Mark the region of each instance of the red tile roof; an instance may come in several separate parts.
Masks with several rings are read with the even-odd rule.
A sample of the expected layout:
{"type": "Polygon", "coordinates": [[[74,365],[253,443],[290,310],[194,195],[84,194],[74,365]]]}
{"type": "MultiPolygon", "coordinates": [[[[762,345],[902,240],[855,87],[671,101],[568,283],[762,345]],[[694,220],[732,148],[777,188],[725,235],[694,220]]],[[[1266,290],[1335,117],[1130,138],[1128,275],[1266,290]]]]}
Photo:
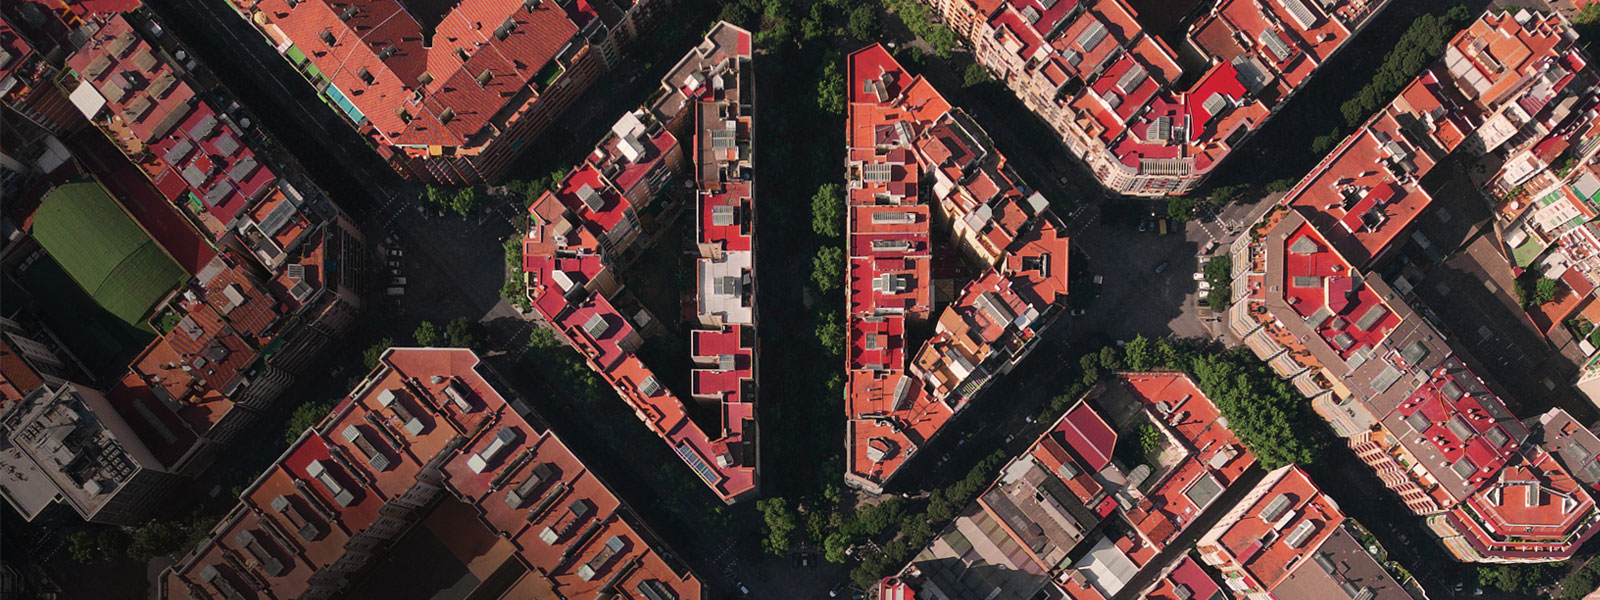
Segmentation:
{"type": "Polygon", "coordinates": [[[362,0],[358,2],[264,0],[241,3],[270,31],[276,42],[291,41],[373,128],[376,137],[383,145],[418,147],[468,147],[481,145],[496,134],[490,123],[503,122],[505,113],[522,110],[537,99],[547,83],[538,75],[560,65],[559,56],[592,16],[581,2],[565,8],[556,3],[524,3],[501,0],[464,0],[445,13],[429,36],[399,0],[362,0]]]}
{"type": "MultiPolygon", "coordinates": [[[[620,251],[633,239],[637,218],[629,201],[597,165],[611,161],[589,161],[577,166],[560,185],[530,206],[531,227],[523,242],[523,262],[528,296],[539,316],[585,357],[590,367],[622,397],[646,425],[659,434],[717,495],[728,503],[750,497],[757,489],[754,439],[755,363],[753,319],[735,318],[726,311],[702,310],[699,316],[704,327],[691,333],[697,367],[689,375],[690,390],[670,390],[635,353],[642,341],[633,324],[602,293],[615,286],[606,253],[620,251]],[[709,433],[690,419],[684,397],[717,401],[721,428],[709,433]]],[[[702,180],[696,204],[697,239],[705,256],[699,261],[751,265],[754,204],[750,181],[720,158],[715,165],[700,165],[699,173],[718,173],[717,177],[702,180]],[[718,206],[734,207],[729,224],[718,206]],[[742,264],[727,258],[736,254],[744,257],[742,264]]],[[[672,109],[681,115],[688,108],[732,116],[738,113],[738,73],[748,68],[750,32],[723,23],[710,32],[707,44],[721,50],[703,58],[701,45],[679,64],[683,77],[720,78],[719,91],[685,95],[686,104],[672,109]]],[[[734,161],[749,161],[749,153],[733,147],[734,161]]],[[[745,115],[743,146],[748,149],[749,115],[745,115]]],[[[594,154],[611,157],[607,139],[594,154]]],[[[721,287],[704,281],[701,294],[721,287]]],[[[646,162],[653,164],[667,154],[662,151],[646,162]]],[[[734,277],[742,288],[742,278],[718,272],[717,277],[734,277]]],[[[707,128],[707,139],[722,139],[707,128]]],[[[722,131],[715,122],[702,125],[722,131]]]]}
{"type": "Polygon", "coordinates": [[[163,598],[207,598],[220,587],[209,578],[240,588],[252,580],[265,598],[296,598],[328,583],[313,576],[347,557],[346,544],[400,535],[372,529],[382,514],[412,522],[425,518],[396,509],[425,499],[427,487],[418,484],[426,467],[437,465],[449,494],[474,510],[452,511],[450,502],[426,517],[426,526],[443,517],[453,523],[443,543],[472,537],[478,529],[510,546],[482,557],[498,569],[522,561],[516,586],[534,585],[575,598],[608,591],[638,594],[639,586],[658,586],[683,599],[701,598],[705,588],[688,569],[672,564],[652,536],[635,528],[635,518],[553,433],[525,420],[484,378],[475,355],[465,349],[392,349],[383,355],[379,368],[316,427],[307,432],[241,496],[241,503],[206,541],[164,573],[159,586],[163,598]]]}
{"type": "Polygon", "coordinates": [[[1271,590],[1304,560],[1308,560],[1322,543],[1347,519],[1335,503],[1318,489],[1299,467],[1290,465],[1270,474],[1250,497],[1254,500],[1237,508],[1199,541],[1201,552],[1206,555],[1219,554],[1225,558],[1224,572],[1240,568],[1254,589],[1271,590]]]}
{"type": "Polygon", "coordinates": [[[251,202],[267,193],[279,177],[242,140],[242,135],[206,101],[197,96],[184,75],[165,62],[165,55],[143,40],[123,15],[119,14],[108,19],[90,41],[66,60],[82,83],[99,91],[111,116],[107,134],[136,161],[145,160],[157,188],[167,194],[167,200],[191,213],[209,238],[217,241],[227,235],[233,222],[251,202]],[[154,162],[140,157],[147,151],[154,162]],[[134,81],[143,82],[143,87],[134,87],[134,81]]]}
{"type": "MultiPolygon", "coordinates": [[[[1175,52],[1146,32],[1124,0],[1091,0],[1053,3],[1048,9],[1032,0],[1011,0],[987,14],[987,24],[974,30],[979,57],[994,70],[1007,73],[1018,94],[1043,94],[1044,79],[1059,88],[1070,71],[1084,81],[1080,92],[1055,99],[1059,106],[1038,109],[1046,118],[1071,122],[1095,137],[1129,175],[1174,176],[1196,180],[1230,152],[1238,131],[1253,130],[1266,120],[1281,100],[1291,94],[1384,3],[1311,4],[1295,0],[1225,0],[1205,13],[1188,29],[1187,42],[1208,58],[1207,73],[1197,76],[1186,90],[1172,87],[1183,75],[1175,52]]],[[[1150,193],[1152,189],[1099,173],[1102,180],[1124,192],[1150,193]]]]}
{"type": "Polygon", "coordinates": [[[997,346],[1016,350],[1030,341],[1066,291],[1068,244],[1040,196],[1023,200],[1024,190],[975,124],[950,106],[924,79],[909,75],[882,46],[873,45],[849,55],[849,145],[847,309],[847,412],[851,420],[847,481],[876,489],[988,381],[975,376],[976,368],[997,346]],[[909,354],[905,338],[907,326],[932,317],[932,207],[921,203],[917,184],[924,172],[934,173],[941,210],[951,221],[962,220],[964,242],[1001,261],[972,280],[937,320],[937,332],[923,347],[909,354]]]}

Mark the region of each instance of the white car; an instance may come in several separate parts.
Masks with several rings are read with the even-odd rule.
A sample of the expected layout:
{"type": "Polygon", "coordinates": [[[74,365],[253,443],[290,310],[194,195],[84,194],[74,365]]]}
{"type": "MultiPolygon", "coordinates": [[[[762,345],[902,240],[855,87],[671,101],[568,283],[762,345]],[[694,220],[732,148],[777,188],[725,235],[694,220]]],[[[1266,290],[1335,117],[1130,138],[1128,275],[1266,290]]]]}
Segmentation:
{"type": "Polygon", "coordinates": [[[1197,272],[1193,274],[1193,279],[1196,281],[1205,281],[1205,276],[1202,272],[1197,272]]]}

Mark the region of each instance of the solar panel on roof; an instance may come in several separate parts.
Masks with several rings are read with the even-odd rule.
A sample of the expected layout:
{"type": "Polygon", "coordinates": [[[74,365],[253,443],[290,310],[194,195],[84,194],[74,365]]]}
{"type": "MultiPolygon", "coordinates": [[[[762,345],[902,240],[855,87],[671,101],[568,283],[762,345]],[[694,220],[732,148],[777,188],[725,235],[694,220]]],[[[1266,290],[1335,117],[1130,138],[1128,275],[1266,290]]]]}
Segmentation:
{"type": "Polygon", "coordinates": [[[1484,434],[1495,447],[1503,446],[1509,439],[1505,433],[1497,427],[1488,429],[1484,434]]]}
{"type": "Polygon", "coordinates": [[[1291,548],[1298,548],[1304,544],[1315,531],[1317,526],[1315,522],[1309,519],[1298,524],[1285,538],[1284,543],[1291,548]]]}
{"type": "Polygon", "coordinates": [[[678,600],[677,594],[659,580],[649,579],[639,583],[635,588],[646,600],[678,600]]]}
{"type": "Polygon", "coordinates": [[[228,174],[229,178],[237,182],[243,182],[255,169],[258,163],[251,157],[246,157],[237,162],[229,169],[228,174]]]}
{"type": "MultiPolygon", "coordinates": [[[[1140,65],[1136,63],[1117,80],[1117,87],[1126,92],[1131,92],[1143,83],[1147,76],[1147,71],[1140,65]]],[[[1170,119],[1168,119],[1169,125],[1170,128],[1170,119]]]]}
{"type": "Polygon", "coordinates": [[[652,375],[645,378],[640,385],[640,391],[647,396],[653,396],[661,391],[661,387],[658,381],[652,375]]]}
{"type": "Polygon", "coordinates": [[[719,205],[713,207],[712,216],[712,221],[714,226],[732,226],[735,222],[735,207],[730,205],[719,205]]]}
{"type": "Polygon", "coordinates": [[[1295,276],[1291,278],[1291,286],[1302,288],[1322,288],[1323,277],[1318,276],[1295,276]]]}
{"type": "Polygon", "coordinates": [[[219,180],[211,189],[207,191],[203,199],[208,207],[216,207],[234,191],[234,187],[232,183],[219,180]]]}
{"type": "Polygon", "coordinates": [[[1463,389],[1453,381],[1448,381],[1440,387],[1440,392],[1451,400],[1453,401],[1461,399],[1463,395],[1463,389]]]}
{"type": "Polygon", "coordinates": [[[1381,319],[1388,314],[1388,310],[1381,304],[1374,304],[1367,309],[1356,321],[1354,326],[1363,331],[1370,331],[1373,326],[1381,319]]]}
{"type": "Polygon", "coordinates": [[[1261,32],[1257,39],[1279,62],[1284,61],[1290,57],[1291,51],[1289,47],[1275,31],[1268,29],[1261,32]]]}
{"type": "Polygon", "coordinates": [[[863,177],[864,181],[874,183],[890,182],[892,171],[892,166],[886,163],[869,163],[863,166],[863,177]]]}
{"type": "Polygon", "coordinates": [[[1287,9],[1291,17],[1301,29],[1309,30],[1317,22],[1318,16],[1315,11],[1301,0],[1280,0],[1281,4],[1287,9]]]}
{"type": "Polygon", "coordinates": [[[193,144],[187,139],[179,139],[164,155],[164,159],[170,164],[178,164],[187,157],[194,148],[193,144]]]}
{"type": "Polygon", "coordinates": [[[1016,317],[1015,313],[993,292],[984,292],[977,297],[976,302],[981,311],[992,321],[1003,326],[1013,321],[1016,317]]]}
{"type": "Polygon", "coordinates": [[[298,212],[291,202],[285,200],[273,208],[258,226],[263,233],[270,236],[275,234],[298,212]]]}
{"type": "Polygon", "coordinates": [[[736,141],[734,131],[724,130],[719,129],[710,131],[713,149],[730,149],[735,147],[736,141]]]}
{"type": "Polygon", "coordinates": [[[1077,44],[1086,52],[1092,52],[1105,37],[1108,31],[1102,23],[1096,21],[1089,26],[1077,39],[1077,44]]]}
{"type": "Polygon", "coordinates": [[[1376,377],[1372,381],[1373,388],[1380,391],[1386,389],[1397,381],[1402,377],[1403,373],[1392,364],[1386,364],[1384,370],[1376,377]]]}
{"type": "Polygon", "coordinates": [[[1041,17],[1041,13],[1035,8],[1030,6],[1023,9],[1022,13],[1024,17],[1030,25],[1037,24],[1041,17]]]}
{"type": "Polygon", "coordinates": [[[1076,66],[1080,63],[1082,58],[1081,54],[1074,50],[1069,49],[1063,52],[1062,55],[1063,59],[1070,65],[1076,66]]]}
{"type": "Polygon", "coordinates": [[[579,188],[577,194],[584,205],[592,211],[600,211],[604,205],[604,200],[600,193],[588,184],[585,184],[579,188]]]}
{"type": "Polygon", "coordinates": [[[303,302],[310,296],[313,289],[310,285],[303,281],[301,281],[292,286],[290,290],[291,295],[298,301],[303,302]]]}
{"type": "Polygon", "coordinates": [[[1406,416],[1403,420],[1414,432],[1421,433],[1430,428],[1432,423],[1425,415],[1418,411],[1406,416]]]}
{"type": "Polygon", "coordinates": [[[1172,140],[1173,129],[1171,116],[1163,116],[1155,119],[1149,126],[1146,131],[1146,138],[1151,141],[1155,141],[1166,143],[1172,140]]]}
{"type": "Polygon", "coordinates": [[[1412,365],[1417,365],[1430,354],[1430,350],[1423,341],[1418,340],[1402,349],[1400,353],[1402,358],[1412,365]]]}
{"type": "Polygon", "coordinates": [[[1446,426],[1458,439],[1464,442],[1476,437],[1476,433],[1460,414],[1454,416],[1447,421],[1446,426]]]}
{"type": "Polygon", "coordinates": [[[1468,478],[1476,472],[1477,468],[1472,462],[1469,456],[1463,454],[1460,459],[1450,465],[1450,470],[1463,479],[1468,478]]]}
{"type": "Polygon", "coordinates": [[[211,134],[217,123],[215,116],[210,114],[206,114],[190,128],[188,132],[190,137],[197,140],[202,140],[211,134]]]}
{"type": "Polygon", "coordinates": [[[1226,109],[1229,105],[1229,99],[1220,93],[1214,93],[1203,102],[1203,107],[1208,114],[1215,115],[1226,109]]]}
{"type": "Polygon", "coordinates": [[[192,187],[197,187],[205,182],[206,174],[194,164],[189,164],[183,168],[181,172],[183,179],[192,187]]]}
{"type": "Polygon", "coordinates": [[[610,328],[609,323],[602,314],[594,314],[585,322],[584,327],[585,332],[592,338],[598,338],[605,334],[610,328]]]}
{"type": "Polygon", "coordinates": [[[882,224],[899,224],[899,226],[906,226],[913,222],[917,222],[917,214],[912,211],[875,211],[872,214],[872,223],[876,226],[882,226],[882,224]]]}
{"type": "Polygon", "coordinates": [[[1289,508],[1289,499],[1287,495],[1283,494],[1279,494],[1264,507],[1260,514],[1262,520],[1269,523],[1274,522],[1289,508]]]}
{"type": "Polygon", "coordinates": [[[679,456],[708,484],[715,486],[721,479],[714,469],[708,465],[695,449],[682,442],[674,447],[679,456]]]}

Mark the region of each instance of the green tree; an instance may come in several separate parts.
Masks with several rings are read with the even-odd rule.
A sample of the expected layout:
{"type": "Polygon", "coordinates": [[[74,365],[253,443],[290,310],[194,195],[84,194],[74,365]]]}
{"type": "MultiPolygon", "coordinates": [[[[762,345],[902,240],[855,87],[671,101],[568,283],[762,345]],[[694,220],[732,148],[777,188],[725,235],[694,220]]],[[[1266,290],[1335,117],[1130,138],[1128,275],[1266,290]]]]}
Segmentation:
{"type": "Polygon", "coordinates": [[[455,319],[447,324],[445,334],[450,346],[458,348],[475,348],[477,340],[474,333],[475,322],[464,316],[455,319]]]}
{"type": "Polygon", "coordinates": [[[450,203],[450,208],[461,217],[466,218],[476,209],[477,203],[476,188],[471,186],[460,188],[452,197],[450,203]]]}
{"type": "Polygon", "coordinates": [[[1148,371],[1160,365],[1155,364],[1150,340],[1141,334],[1136,336],[1125,344],[1123,348],[1124,361],[1128,369],[1134,371],[1148,371]]]}
{"type": "Polygon", "coordinates": [[[971,88],[986,84],[994,80],[988,70],[978,63],[972,63],[965,68],[963,74],[963,87],[971,88]]]}
{"type": "Polygon", "coordinates": [[[1200,354],[1187,347],[1176,347],[1171,351],[1175,357],[1192,354],[1186,362],[1203,392],[1215,403],[1235,434],[1256,456],[1264,468],[1272,469],[1291,463],[1312,464],[1317,458],[1316,438],[1308,425],[1307,409],[1302,397],[1256,359],[1238,353],[1218,354],[1200,354]]]}
{"type": "Polygon", "coordinates": [[[535,328],[530,334],[529,347],[536,350],[550,350],[558,348],[560,343],[555,336],[552,330],[547,327],[540,326],[535,328]]]}
{"type": "Polygon", "coordinates": [[[502,247],[506,263],[507,269],[520,272],[522,269],[522,235],[518,235],[508,236],[502,243],[502,247]]]}
{"type": "Polygon", "coordinates": [[[1097,355],[1099,366],[1107,371],[1120,371],[1123,367],[1123,358],[1115,346],[1108,345],[1101,348],[1097,355]]]}
{"type": "Polygon", "coordinates": [[[1539,305],[1547,304],[1554,301],[1558,295],[1559,291],[1559,287],[1556,279],[1546,278],[1541,278],[1535,283],[1534,300],[1539,305]]]}
{"type": "Polygon", "coordinates": [[[1269,193],[1284,192],[1291,190],[1298,181],[1292,178],[1281,178],[1268,183],[1265,187],[1265,191],[1269,193]]]}
{"type": "Polygon", "coordinates": [[[1179,223],[1186,222],[1192,219],[1195,207],[1194,200],[1187,198],[1175,198],[1168,201],[1166,209],[1166,215],[1168,219],[1179,223]]]}
{"type": "Polygon", "coordinates": [[[827,354],[831,356],[839,356],[844,350],[846,333],[844,325],[838,313],[832,310],[821,313],[815,328],[815,334],[827,354]]]}
{"type": "Polygon", "coordinates": [[[878,18],[877,7],[871,3],[862,3],[849,10],[848,23],[848,28],[852,36],[859,40],[866,41],[876,41],[880,36],[881,29],[878,18]]]}
{"type": "Polygon", "coordinates": [[[114,550],[119,545],[109,545],[104,543],[106,534],[110,530],[102,531],[100,535],[91,535],[87,530],[78,530],[65,537],[66,548],[70,557],[81,564],[88,564],[112,558],[114,550]]]}
{"type": "Polygon", "coordinates": [[[738,2],[725,2],[718,18],[746,29],[755,29],[755,14],[750,10],[738,2]]]}
{"type": "Polygon", "coordinates": [[[301,404],[292,412],[284,433],[285,444],[292,444],[306,430],[314,426],[324,418],[334,407],[331,402],[323,401],[309,401],[301,404]]]}
{"type": "Polygon", "coordinates": [[[413,336],[415,341],[419,346],[428,347],[433,346],[438,339],[438,332],[436,326],[430,321],[423,321],[418,326],[414,332],[413,336]]]}
{"type": "Polygon", "coordinates": [[[836,563],[844,563],[848,557],[847,553],[853,545],[847,536],[839,532],[835,531],[828,534],[824,540],[823,544],[824,556],[826,560],[836,563]]]}
{"type": "Polygon", "coordinates": [[[1481,566],[1477,568],[1477,577],[1479,585],[1496,589],[1504,592],[1516,594],[1526,594],[1531,593],[1534,587],[1538,585],[1543,577],[1543,569],[1541,565],[1535,564],[1501,564],[1492,566],[1481,566]]]}
{"type": "Polygon", "coordinates": [[[439,187],[429,184],[425,188],[421,198],[425,205],[434,210],[439,211],[443,211],[448,203],[448,196],[446,191],[439,187]]]}
{"type": "Polygon", "coordinates": [[[1586,42],[1592,40],[1600,30],[1600,4],[1588,3],[1581,8],[1570,18],[1575,30],[1586,42]]]}
{"type": "Polygon", "coordinates": [[[774,556],[781,556],[788,552],[792,544],[794,533],[797,527],[797,516],[794,510],[790,507],[787,499],[778,497],[759,500],[756,505],[757,510],[761,512],[766,529],[766,536],[763,540],[763,550],[774,556]]]}
{"type": "MultiPolygon", "coordinates": [[[[1562,581],[1560,587],[1560,600],[1580,600],[1586,595],[1595,590],[1600,588],[1600,558],[1591,558],[1586,564],[1571,571],[1562,581]]],[[[1600,5],[1589,5],[1589,7],[1600,7],[1600,5]]]]}
{"type": "Polygon", "coordinates": [[[189,536],[189,532],[183,524],[173,521],[152,521],[134,530],[127,548],[129,558],[141,562],[146,562],[155,557],[172,553],[182,549],[189,536]]]}
{"type": "Polygon", "coordinates": [[[847,91],[844,76],[839,67],[840,60],[831,57],[824,61],[823,70],[819,79],[817,90],[817,105],[825,113],[831,115],[843,115],[845,108],[847,91]]]}
{"type": "Polygon", "coordinates": [[[829,245],[821,248],[813,259],[813,266],[812,277],[819,290],[826,294],[832,292],[840,287],[845,276],[845,262],[844,253],[841,247],[829,245]]]}
{"type": "Polygon", "coordinates": [[[1139,447],[1144,454],[1148,455],[1159,450],[1162,444],[1162,438],[1160,432],[1151,424],[1147,422],[1142,422],[1137,426],[1136,431],[1139,443],[1139,447]]]}
{"type": "Polygon", "coordinates": [[[368,348],[363,353],[363,363],[368,371],[376,368],[384,352],[389,348],[395,345],[392,338],[384,337],[368,348]]]}
{"type": "Polygon", "coordinates": [[[839,237],[843,233],[845,218],[844,193],[839,183],[823,183],[812,196],[812,228],[817,235],[832,238],[839,237]]]}

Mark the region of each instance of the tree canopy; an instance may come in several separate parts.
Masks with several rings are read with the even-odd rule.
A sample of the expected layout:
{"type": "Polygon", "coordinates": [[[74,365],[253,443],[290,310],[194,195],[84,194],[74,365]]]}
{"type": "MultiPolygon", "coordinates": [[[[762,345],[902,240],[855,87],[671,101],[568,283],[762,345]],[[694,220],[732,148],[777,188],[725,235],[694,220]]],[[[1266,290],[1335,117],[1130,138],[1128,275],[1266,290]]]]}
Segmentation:
{"type": "Polygon", "coordinates": [[[812,277],[819,290],[826,294],[840,288],[845,272],[845,260],[843,248],[829,244],[819,249],[813,260],[813,266],[812,277]]]}
{"type": "Polygon", "coordinates": [[[844,228],[845,214],[844,191],[838,183],[829,182],[821,185],[812,197],[812,229],[819,236],[834,238],[841,236],[844,228]]]}

